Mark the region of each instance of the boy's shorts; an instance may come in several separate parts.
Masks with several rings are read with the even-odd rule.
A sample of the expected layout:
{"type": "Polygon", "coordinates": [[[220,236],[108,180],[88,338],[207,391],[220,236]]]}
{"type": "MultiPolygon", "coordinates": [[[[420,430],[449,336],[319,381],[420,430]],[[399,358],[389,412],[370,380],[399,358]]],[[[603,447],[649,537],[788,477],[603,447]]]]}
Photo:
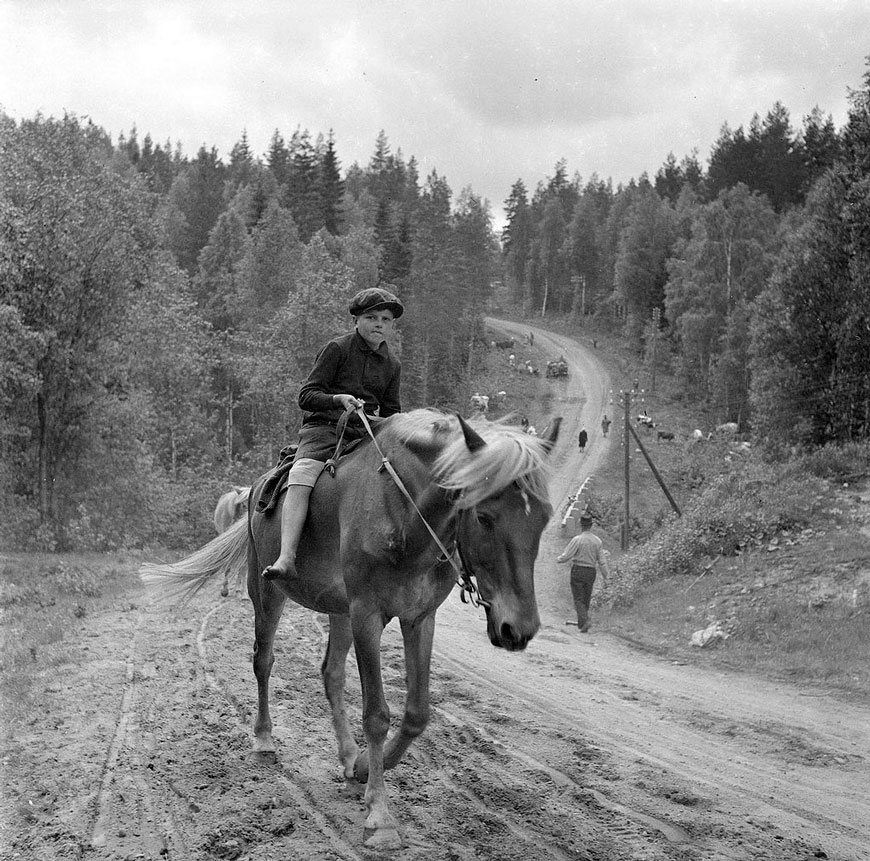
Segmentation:
{"type": "MultiPolygon", "coordinates": [[[[300,430],[299,443],[292,466],[288,474],[288,485],[301,485],[313,488],[325,465],[326,461],[334,455],[337,442],[337,425],[315,425],[304,427],[300,430]]],[[[345,434],[345,441],[360,436],[348,427],[345,434]]]]}

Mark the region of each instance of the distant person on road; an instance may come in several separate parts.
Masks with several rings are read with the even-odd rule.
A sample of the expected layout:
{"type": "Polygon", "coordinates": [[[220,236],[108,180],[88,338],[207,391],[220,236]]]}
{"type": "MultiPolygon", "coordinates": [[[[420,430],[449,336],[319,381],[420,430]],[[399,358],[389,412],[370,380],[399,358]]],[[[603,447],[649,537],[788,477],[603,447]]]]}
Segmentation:
{"type": "Polygon", "coordinates": [[[585,510],[580,517],[580,533],[573,537],[556,561],[560,563],[571,562],[570,582],[577,618],[577,625],[581,634],[589,631],[589,610],[597,569],[600,568],[603,581],[606,586],[609,572],[606,556],[601,539],[591,532],[593,521],[592,516],[585,510]]]}
{"type": "Polygon", "coordinates": [[[588,433],[584,425],[580,431],[578,436],[578,440],[579,448],[582,453],[584,451],[588,441],[588,433]]]}
{"type": "Polygon", "coordinates": [[[602,433],[603,437],[607,438],[606,437],[612,422],[611,421],[605,413],[601,423],[602,433]]]}

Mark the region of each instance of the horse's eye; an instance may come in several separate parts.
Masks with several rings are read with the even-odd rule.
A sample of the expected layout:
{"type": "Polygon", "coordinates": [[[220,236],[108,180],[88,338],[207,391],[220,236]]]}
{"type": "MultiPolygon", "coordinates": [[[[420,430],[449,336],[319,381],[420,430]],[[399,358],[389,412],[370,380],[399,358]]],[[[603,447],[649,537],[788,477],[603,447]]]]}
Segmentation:
{"type": "Polygon", "coordinates": [[[477,512],[477,519],[478,523],[484,530],[491,531],[494,527],[494,521],[492,517],[485,513],[477,512]]]}

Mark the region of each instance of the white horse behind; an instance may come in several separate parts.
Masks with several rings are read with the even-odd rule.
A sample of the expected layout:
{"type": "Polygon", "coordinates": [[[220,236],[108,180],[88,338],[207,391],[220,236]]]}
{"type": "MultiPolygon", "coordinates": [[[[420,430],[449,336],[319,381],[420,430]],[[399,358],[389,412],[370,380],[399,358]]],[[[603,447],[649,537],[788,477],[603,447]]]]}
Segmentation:
{"type": "Polygon", "coordinates": [[[220,534],[227,530],[237,520],[247,513],[247,505],[251,487],[234,486],[231,490],[223,494],[218,501],[214,514],[214,525],[217,533],[220,534]]]}
{"type": "MultiPolygon", "coordinates": [[[[238,520],[247,515],[248,501],[250,494],[251,487],[234,486],[231,490],[225,493],[220,497],[215,510],[213,519],[216,532],[220,534],[226,531],[238,520]]],[[[227,597],[229,593],[228,576],[225,575],[221,591],[222,597],[227,597]]]]}

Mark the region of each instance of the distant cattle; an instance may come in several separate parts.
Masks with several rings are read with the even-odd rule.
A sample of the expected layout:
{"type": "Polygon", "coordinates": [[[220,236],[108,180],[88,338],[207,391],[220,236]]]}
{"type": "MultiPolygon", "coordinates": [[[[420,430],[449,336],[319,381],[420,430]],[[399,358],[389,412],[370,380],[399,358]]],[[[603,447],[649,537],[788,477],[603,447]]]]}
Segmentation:
{"type": "Polygon", "coordinates": [[[500,349],[512,349],[515,345],[516,341],[512,338],[508,339],[492,341],[493,346],[500,349]]]}
{"type": "Polygon", "coordinates": [[[219,534],[227,530],[237,520],[247,512],[247,505],[251,487],[234,486],[231,490],[223,494],[218,501],[214,514],[214,525],[217,533],[219,534]]]}
{"type": "Polygon", "coordinates": [[[724,436],[733,436],[738,433],[739,427],[736,422],[729,422],[718,425],[716,428],[717,435],[724,436]]]}
{"type": "Polygon", "coordinates": [[[674,433],[672,432],[663,431],[659,430],[657,433],[657,439],[660,440],[669,441],[674,439],[674,433]]]}
{"type": "Polygon", "coordinates": [[[471,396],[470,401],[471,407],[476,411],[484,415],[487,413],[489,404],[489,397],[476,392],[475,394],[471,396]]]}
{"type": "Polygon", "coordinates": [[[643,427],[649,430],[655,428],[655,425],[651,417],[650,417],[645,410],[644,412],[636,417],[637,423],[643,427]]]}

